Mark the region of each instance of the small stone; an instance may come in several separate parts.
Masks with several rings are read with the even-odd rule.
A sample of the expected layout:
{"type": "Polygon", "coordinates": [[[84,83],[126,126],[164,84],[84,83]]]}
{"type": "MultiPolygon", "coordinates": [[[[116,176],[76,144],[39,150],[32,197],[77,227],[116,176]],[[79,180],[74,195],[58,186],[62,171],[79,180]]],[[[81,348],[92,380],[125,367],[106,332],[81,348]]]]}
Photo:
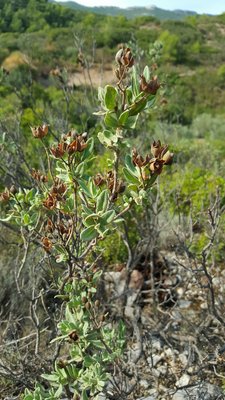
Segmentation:
{"type": "Polygon", "coordinates": [[[188,385],[190,381],[190,376],[186,374],[183,374],[177,382],[176,380],[176,386],[178,387],[182,386],[180,387],[188,385]]]}
{"type": "Polygon", "coordinates": [[[166,365],[161,365],[163,366],[158,366],[157,369],[160,373],[160,374],[165,376],[166,374],[167,376],[168,370],[168,369],[166,365]]]}
{"type": "Polygon", "coordinates": [[[159,378],[160,376],[160,371],[157,369],[152,368],[154,369],[151,371],[152,375],[156,378],[159,378]]]}
{"type": "Polygon", "coordinates": [[[178,287],[180,288],[177,288],[176,292],[179,299],[180,298],[182,297],[184,293],[184,289],[182,287],[178,287]]]}
{"type": "Polygon", "coordinates": [[[164,353],[167,357],[172,358],[174,357],[174,353],[171,348],[168,348],[164,350],[164,353]]]}
{"type": "Polygon", "coordinates": [[[214,277],[212,280],[213,285],[220,287],[221,285],[221,279],[217,277],[214,277]]]}
{"type": "Polygon", "coordinates": [[[154,367],[164,358],[162,357],[164,356],[155,354],[151,357],[148,357],[147,360],[150,366],[150,367],[154,367]]]}
{"type": "Polygon", "coordinates": [[[160,351],[162,348],[162,344],[160,339],[154,338],[153,338],[151,342],[151,346],[153,350],[155,350],[160,351]]]}
{"type": "Polygon", "coordinates": [[[191,303],[191,301],[187,300],[179,300],[179,303],[178,304],[181,309],[186,309],[190,307],[191,303]]]}
{"type": "Polygon", "coordinates": [[[187,369],[187,371],[189,374],[193,374],[194,372],[194,368],[195,367],[191,366],[187,369]]]}
{"type": "Polygon", "coordinates": [[[172,400],[188,400],[188,398],[183,390],[177,392],[173,395],[172,400]]]}
{"type": "Polygon", "coordinates": [[[179,356],[179,360],[180,360],[184,368],[185,366],[186,368],[187,362],[187,356],[183,353],[182,352],[179,356]]]}
{"type": "Polygon", "coordinates": [[[205,302],[204,302],[200,304],[200,308],[204,310],[207,310],[208,308],[208,304],[205,302]]]}
{"type": "Polygon", "coordinates": [[[147,389],[149,387],[150,383],[146,380],[142,379],[141,381],[140,379],[140,386],[145,389],[147,389]]]}

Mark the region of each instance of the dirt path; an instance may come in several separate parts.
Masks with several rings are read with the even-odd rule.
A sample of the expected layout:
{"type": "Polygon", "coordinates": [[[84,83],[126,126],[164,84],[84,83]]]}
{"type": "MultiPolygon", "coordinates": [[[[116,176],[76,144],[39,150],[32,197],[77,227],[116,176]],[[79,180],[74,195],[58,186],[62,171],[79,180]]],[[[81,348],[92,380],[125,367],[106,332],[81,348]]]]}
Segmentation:
{"type": "Polygon", "coordinates": [[[71,74],[69,81],[69,85],[81,86],[82,85],[93,85],[93,87],[96,87],[103,86],[106,84],[115,83],[116,79],[114,73],[112,69],[107,69],[103,70],[102,66],[96,67],[96,66],[88,70],[88,69],[77,70],[75,73],[71,74]]]}

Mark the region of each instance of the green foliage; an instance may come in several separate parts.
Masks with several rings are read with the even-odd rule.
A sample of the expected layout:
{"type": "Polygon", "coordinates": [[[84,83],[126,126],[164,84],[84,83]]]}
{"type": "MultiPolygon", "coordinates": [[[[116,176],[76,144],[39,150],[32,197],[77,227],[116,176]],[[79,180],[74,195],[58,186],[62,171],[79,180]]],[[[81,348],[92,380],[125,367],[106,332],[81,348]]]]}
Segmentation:
{"type": "MultiPolygon", "coordinates": [[[[151,77],[151,70],[145,66],[142,76],[142,85],[138,81],[138,75],[133,65],[133,56],[127,47],[117,54],[117,74],[120,82],[115,86],[107,85],[98,91],[102,109],[96,114],[101,116],[103,129],[96,136],[88,137],[88,133],[79,134],[72,130],[62,136],[56,144],[48,145],[49,125],[30,126],[34,139],[42,145],[47,157],[47,174],[31,169],[32,187],[29,189],[23,188],[19,190],[13,186],[1,193],[1,201],[6,204],[6,216],[1,221],[10,221],[23,228],[30,238],[38,236],[42,247],[50,261],[58,263],[68,270],[67,276],[62,276],[58,286],[59,296],[65,303],[64,318],[59,323],[60,336],[54,339],[70,349],[66,360],[58,359],[53,372],[49,374],[43,374],[42,378],[49,382],[49,389],[45,389],[38,383],[33,392],[26,390],[24,399],[59,399],[66,395],[70,397],[77,395],[86,400],[89,395],[94,399],[104,387],[109,377],[107,372],[108,366],[118,361],[122,354],[125,341],[123,323],[113,327],[99,313],[100,302],[96,298],[96,286],[102,271],[95,272],[98,266],[90,262],[93,257],[91,252],[98,252],[100,257],[103,248],[97,244],[109,235],[121,228],[124,217],[133,204],[142,205],[143,201],[149,196],[152,186],[164,167],[172,157],[166,146],[159,141],[152,144],[152,159],[148,154],[144,159],[135,148],[130,156],[130,147],[126,139],[128,132],[136,125],[139,114],[143,111],[153,107],[159,86],[158,81],[151,77]],[[94,165],[96,157],[95,150],[97,137],[100,142],[112,155],[111,171],[100,171],[95,175],[94,165]],[[126,62],[128,56],[132,61],[126,62]]],[[[22,120],[24,124],[33,120],[34,116],[32,109],[27,107],[22,120]]],[[[39,97],[43,95],[43,102],[49,98],[40,91],[39,97]]],[[[30,90],[38,92],[39,88],[37,84],[30,90]]]]}
{"type": "Polygon", "coordinates": [[[88,398],[88,394],[97,399],[96,393],[102,390],[109,376],[105,371],[105,367],[116,359],[121,356],[124,346],[124,325],[120,322],[117,329],[107,326],[107,324],[100,320],[102,315],[99,312],[99,302],[94,300],[96,289],[92,286],[97,283],[101,273],[89,274],[85,279],[75,280],[71,283],[67,283],[65,287],[64,294],[58,297],[67,298],[67,304],[65,312],[65,320],[62,320],[59,324],[61,335],[54,340],[67,341],[70,345],[69,355],[64,359],[59,359],[56,364],[54,372],[50,374],[44,374],[41,376],[50,383],[52,389],[48,390],[44,390],[38,383],[33,393],[27,390],[23,399],[36,399],[40,393],[40,399],[50,398],[57,399],[61,398],[63,392],[63,388],[67,386],[73,391],[73,395],[81,395],[82,400],[88,398]]]}
{"type": "MultiPolygon", "coordinates": [[[[189,17],[186,23],[160,22],[146,16],[129,22],[125,17],[112,18],[77,12],[43,1],[10,2],[3,1],[0,6],[0,28],[1,32],[0,61],[3,65],[0,75],[1,114],[1,151],[3,171],[1,185],[6,221],[20,226],[30,237],[35,236],[50,262],[57,262],[63,274],[58,288],[65,307],[64,320],[59,323],[61,345],[69,357],[60,364],[58,359],[51,373],[42,375],[49,382],[45,388],[38,383],[33,391],[27,390],[24,399],[64,399],[71,390],[86,400],[91,392],[95,397],[108,380],[107,370],[122,355],[124,343],[124,328],[122,324],[111,326],[105,316],[101,321],[94,284],[94,273],[96,256],[109,263],[126,262],[127,250],[122,240],[124,218],[129,225],[129,237],[131,245],[137,243],[137,235],[129,209],[137,209],[138,220],[142,218],[142,205],[151,198],[152,188],[159,174],[149,168],[150,139],[157,137],[174,143],[175,165],[160,178],[162,200],[170,215],[192,216],[205,231],[195,233],[189,251],[200,253],[206,242],[205,212],[219,187],[223,204],[225,199],[224,162],[224,68],[223,64],[224,38],[219,29],[224,29],[224,17],[189,17]],[[82,70],[75,62],[81,47],[86,49],[85,57],[90,60],[93,52],[93,65],[98,68],[101,59],[106,64],[115,47],[122,40],[136,43],[135,56],[141,59],[141,65],[126,69],[126,75],[116,77],[118,85],[111,84],[99,89],[98,94],[100,106],[93,117],[97,95],[95,87],[73,86],[69,80],[82,70]],[[157,72],[160,76],[160,92],[164,97],[161,105],[159,96],[140,89],[140,74],[149,84],[157,72]],[[44,123],[50,124],[48,136],[31,140],[30,127],[39,126],[44,123]],[[131,151],[130,147],[135,135],[136,147],[146,152],[146,156],[131,151]],[[3,188],[11,181],[17,185],[17,193],[3,188]],[[80,39],[79,45],[74,48],[74,32],[80,39]],[[36,179],[31,174],[31,165],[37,171],[36,179]],[[58,76],[49,72],[58,66],[58,76]],[[146,58],[153,68],[144,67],[146,58]],[[155,72],[155,61],[160,65],[159,71],[155,72]],[[89,131],[86,139],[79,132],[89,131]],[[148,45],[151,40],[157,40],[156,45],[148,45]],[[213,63],[208,65],[209,56],[213,63]]],[[[221,239],[215,258],[220,261],[224,258],[224,247],[221,239]]],[[[220,235],[225,236],[222,224],[220,235]]],[[[84,73],[91,72],[85,66],[84,73]]]]}
{"type": "MultiPolygon", "coordinates": [[[[18,67],[14,52],[19,50],[21,54],[20,59],[29,63],[32,70],[32,79],[42,83],[44,92],[49,87],[57,86],[57,82],[49,78],[49,71],[57,66],[63,69],[65,65],[69,73],[74,72],[74,63],[79,52],[78,47],[83,47],[83,43],[89,58],[94,55],[93,61],[99,63],[107,61],[123,37],[123,42],[135,41],[150,62],[154,62],[154,56],[152,59],[152,48],[149,55],[149,43],[162,40],[164,48],[161,60],[169,64],[160,66],[160,73],[168,86],[163,88],[170,101],[161,111],[160,117],[169,122],[180,122],[186,124],[190,124],[193,117],[201,113],[223,112],[224,96],[223,62],[224,44],[223,35],[224,23],[222,17],[193,16],[182,22],[178,21],[167,21],[161,22],[149,17],[141,17],[136,20],[129,20],[121,16],[115,17],[86,13],[80,10],[75,11],[57,4],[42,1],[28,0],[22,6],[4,1],[1,6],[1,32],[0,61],[7,70],[13,75],[13,70],[18,67]],[[74,34],[79,38],[81,46],[74,46],[74,34]],[[209,58],[213,60],[209,69],[208,64],[209,58]],[[177,87],[175,93],[173,93],[174,82],[177,87]],[[213,92],[213,96],[208,95],[213,92]]],[[[74,110],[70,110],[70,117],[73,124],[76,116],[79,120],[82,114],[79,109],[74,117],[74,110]]],[[[21,102],[22,108],[30,106],[28,96],[21,102]]],[[[85,118],[83,114],[82,123],[85,118]]]]}

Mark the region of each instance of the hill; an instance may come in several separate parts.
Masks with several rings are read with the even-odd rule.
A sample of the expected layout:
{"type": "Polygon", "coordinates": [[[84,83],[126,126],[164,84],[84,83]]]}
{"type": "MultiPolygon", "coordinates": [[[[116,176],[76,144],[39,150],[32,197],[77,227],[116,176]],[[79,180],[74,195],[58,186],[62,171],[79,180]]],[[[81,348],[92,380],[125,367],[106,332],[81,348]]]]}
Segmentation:
{"type": "MultiPolygon", "coordinates": [[[[64,6],[76,10],[94,13],[105,15],[115,16],[122,15],[129,19],[144,16],[151,16],[163,20],[167,19],[176,20],[181,20],[188,16],[197,15],[197,13],[190,11],[176,10],[172,11],[159,8],[155,6],[143,7],[133,7],[123,8],[106,6],[96,7],[87,7],[73,1],[69,1],[65,2],[56,2],[64,6]]],[[[51,0],[52,3],[55,3],[55,0],[51,0]]]]}

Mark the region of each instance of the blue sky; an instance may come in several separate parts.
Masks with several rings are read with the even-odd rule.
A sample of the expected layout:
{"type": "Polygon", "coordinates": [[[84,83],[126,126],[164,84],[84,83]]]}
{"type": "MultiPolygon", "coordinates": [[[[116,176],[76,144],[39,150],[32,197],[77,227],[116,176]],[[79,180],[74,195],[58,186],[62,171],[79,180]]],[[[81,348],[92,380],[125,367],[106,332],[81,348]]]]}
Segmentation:
{"type": "MultiPolygon", "coordinates": [[[[108,0],[77,0],[76,2],[86,6],[102,6],[100,5],[109,6],[115,6],[124,8],[131,6],[149,6],[154,5],[158,7],[171,10],[178,9],[188,10],[195,11],[199,13],[203,13],[218,14],[225,12],[225,0],[173,0],[167,1],[169,0],[108,0]]],[[[65,0],[59,0],[62,1],[67,1],[65,0]]]]}

